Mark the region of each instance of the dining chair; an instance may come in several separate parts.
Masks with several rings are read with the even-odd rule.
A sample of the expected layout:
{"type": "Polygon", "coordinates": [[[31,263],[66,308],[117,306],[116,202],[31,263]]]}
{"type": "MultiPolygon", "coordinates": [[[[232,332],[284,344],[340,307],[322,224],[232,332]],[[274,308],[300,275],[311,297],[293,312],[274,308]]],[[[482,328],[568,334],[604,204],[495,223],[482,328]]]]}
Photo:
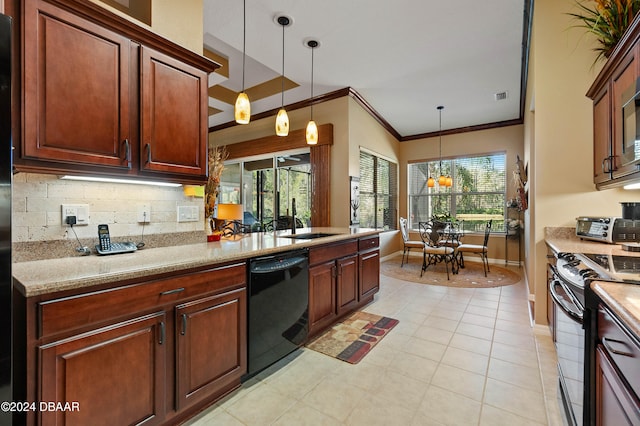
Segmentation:
{"type": "Polygon", "coordinates": [[[444,262],[448,280],[450,279],[449,270],[449,264],[451,264],[452,273],[456,273],[454,265],[454,249],[451,247],[440,245],[439,243],[442,238],[442,234],[440,230],[440,224],[437,224],[432,221],[419,223],[421,237],[424,243],[423,254],[423,263],[420,276],[422,277],[428,266],[438,264],[436,263],[444,262]]]}
{"type": "Polygon", "coordinates": [[[408,263],[409,255],[411,248],[423,249],[425,244],[421,241],[415,240],[409,240],[408,229],[408,222],[406,218],[400,217],[399,220],[400,228],[403,240],[404,247],[403,250],[403,254],[401,264],[401,268],[405,262],[405,255],[406,257],[406,263],[408,263]]]}
{"type": "Polygon", "coordinates": [[[458,260],[460,268],[464,268],[464,254],[468,253],[480,255],[482,260],[484,273],[485,277],[487,276],[487,272],[490,272],[488,260],[488,241],[491,230],[492,224],[492,219],[486,223],[485,227],[484,236],[484,240],[482,245],[476,244],[461,244],[457,247],[456,251],[458,255],[458,260]]]}

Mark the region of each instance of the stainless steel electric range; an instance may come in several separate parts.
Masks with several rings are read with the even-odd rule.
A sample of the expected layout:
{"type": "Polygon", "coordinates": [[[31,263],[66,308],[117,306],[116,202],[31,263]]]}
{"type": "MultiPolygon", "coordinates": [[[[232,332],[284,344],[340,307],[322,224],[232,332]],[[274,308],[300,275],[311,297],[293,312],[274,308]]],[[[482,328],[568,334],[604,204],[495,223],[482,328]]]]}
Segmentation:
{"type": "Polygon", "coordinates": [[[557,351],[560,395],[568,425],[592,424],[594,419],[593,388],[593,363],[589,343],[593,337],[593,323],[589,310],[585,309],[585,299],[591,297],[589,283],[594,280],[624,282],[632,284],[640,284],[640,256],[582,253],[561,253],[556,254],[555,262],[549,265],[549,294],[552,300],[553,336],[557,351]]]}

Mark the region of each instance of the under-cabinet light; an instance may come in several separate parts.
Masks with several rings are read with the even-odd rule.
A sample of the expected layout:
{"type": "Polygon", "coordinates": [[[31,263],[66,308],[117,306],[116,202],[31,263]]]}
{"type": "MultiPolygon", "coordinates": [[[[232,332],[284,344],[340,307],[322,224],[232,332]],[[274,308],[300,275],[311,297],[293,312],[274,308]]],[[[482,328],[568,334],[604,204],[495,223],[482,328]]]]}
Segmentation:
{"type": "Polygon", "coordinates": [[[183,184],[166,182],[156,181],[135,180],[129,179],[107,178],[103,177],[83,176],[77,176],[66,175],[59,178],[66,180],[87,181],[95,182],[118,183],[129,184],[146,185],[159,186],[172,187],[179,187],[183,184]]]}
{"type": "Polygon", "coordinates": [[[640,182],[635,183],[626,185],[623,187],[625,190],[629,190],[640,189],[640,182]]]}

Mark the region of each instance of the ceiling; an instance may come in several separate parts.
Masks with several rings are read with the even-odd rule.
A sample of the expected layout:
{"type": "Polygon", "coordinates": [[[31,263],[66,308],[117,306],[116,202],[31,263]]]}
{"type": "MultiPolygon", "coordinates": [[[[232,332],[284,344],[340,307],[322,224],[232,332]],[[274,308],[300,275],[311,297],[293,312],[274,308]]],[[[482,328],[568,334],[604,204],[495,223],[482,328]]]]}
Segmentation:
{"type": "MultiPolygon", "coordinates": [[[[284,96],[284,106],[310,99],[311,92],[311,50],[304,42],[313,38],[321,44],[314,51],[314,97],[347,88],[370,107],[391,132],[402,141],[439,131],[438,105],[443,105],[442,130],[484,126],[521,119],[523,70],[526,66],[530,0],[459,0],[454,2],[439,0],[246,0],[246,43],[245,88],[251,99],[252,116],[277,109],[281,106],[282,68],[282,27],[275,19],[284,14],[294,21],[284,29],[286,90],[284,96]],[[507,94],[505,99],[495,100],[498,93],[507,94]]],[[[204,0],[204,44],[212,58],[224,66],[209,78],[210,128],[221,128],[233,123],[233,105],[236,93],[242,90],[243,4],[242,0],[204,0]]]]}

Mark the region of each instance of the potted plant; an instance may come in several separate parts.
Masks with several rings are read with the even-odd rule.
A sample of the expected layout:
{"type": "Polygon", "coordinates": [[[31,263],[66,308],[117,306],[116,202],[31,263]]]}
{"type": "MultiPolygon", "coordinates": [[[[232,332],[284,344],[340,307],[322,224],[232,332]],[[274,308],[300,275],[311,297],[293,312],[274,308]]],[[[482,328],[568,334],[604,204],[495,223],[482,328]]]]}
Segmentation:
{"type": "Polygon", "coordinates": [[[594,34],[599,42],[599,46],[594,49],[598,54],[596,61],[603,58],[608,58],[614,48],[632,22],[636,14],[640,9],[640,0],[575,0],[580,11],[576,13],[571,13],[567,14],[582,22],[578,27],[586,28],[588,32],[594,34]]]}

